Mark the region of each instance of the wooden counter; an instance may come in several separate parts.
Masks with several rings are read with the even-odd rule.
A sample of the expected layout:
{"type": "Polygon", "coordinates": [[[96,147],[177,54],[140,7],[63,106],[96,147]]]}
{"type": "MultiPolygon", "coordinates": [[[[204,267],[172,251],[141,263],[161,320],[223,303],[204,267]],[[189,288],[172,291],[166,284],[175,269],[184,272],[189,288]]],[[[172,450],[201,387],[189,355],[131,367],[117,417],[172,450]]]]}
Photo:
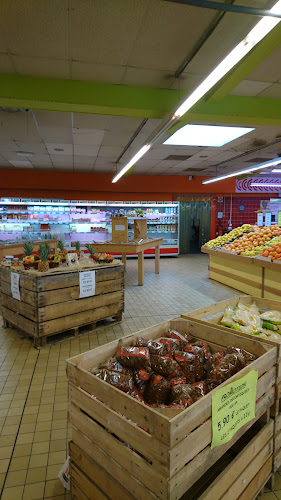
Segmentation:
{"type": "Polygon", "coordinates": [[[163,238],[158,238],[145,241],[139,243],[135,242],[119,243],[107,242],[109,243],[94,243],[93,245],[95,252],[119,253],[122,254],[122,261],[126,271],[126,254],[138,254],[138,285],[142,286],[144,282],[144,251],[151,248],[155,247],[155,273],[159,275],[160,261],[160,252],[159,247],[163,242],[163,238]]]}
{"type": "MultiPolygon", "coordinates": [[[[20,255],[24,255],[24,246],[25,240],[23,243],[21,240],[21,242],[9,245],[0,245],[0,261],[1,263],[6,255],[11,256],[20,255]]],[[[39,245],[42,243],[48,243],[55,253],[57,249],[57,240],[51,239],[50,240],[46,239],[47,240],[36,241],[32,242],[33,247],[33,251],[35,252],[39,250],[39,245]]],[[[26,242],[28,241],[27,239],[26,242]]]]}

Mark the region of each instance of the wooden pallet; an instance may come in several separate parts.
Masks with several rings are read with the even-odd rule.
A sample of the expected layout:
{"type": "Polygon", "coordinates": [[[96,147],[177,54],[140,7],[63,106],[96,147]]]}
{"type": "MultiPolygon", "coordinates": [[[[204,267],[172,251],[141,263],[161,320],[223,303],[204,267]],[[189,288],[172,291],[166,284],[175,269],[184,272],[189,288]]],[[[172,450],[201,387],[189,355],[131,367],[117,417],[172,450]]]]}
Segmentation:
{"type": "Polygon", "coordinates": [[[10,324],[34,339],[35,346],[41,346],[46,343],[47,337],[54,336],[70,330],[77,336],[81,327],[87,325],[94,325],[99,321],[114,317],[121,321],[124,308],[124,268],[122,264],[87,269],[95,271],[96,283],[95,296],[79,299],[79,272],[75,270],[66,272],[48,273],[41,275],[37,273],[20,272],[20,301],[12,297],[11,288],[11,269],[1,266],[1,306],[4,325],[10,324]]]}
{"type": "MultiPolygon", "coordinates": [[[[93,476],[93,461],[111,473],[113,482],[112,489],[116,495],[115,482],[120,483],[127,491],[127,495],[120,498],[135,498],[143,500],[158,498],[162,500],[177,500],[193,486],[262,416],[268,415],[275,398],[275,388],[277,347],[259,342],[254,343],[231,332],[225,333],[210,325],[200,325],[196,322],[180,319],[159,324],[123,338],[121,344],[130,345],[137,336],[156,339],[162,336],[170,328],[207,341],[214,350],[229,345],[244,348],[256,354],[259,358],[223,384],[226,385],[251,370],[258,370],[257,397],[255,419],[245,424],[228,443],[211,450],[211,392],[185,410],[168,410],[148,407],[93,375],[89,370],[115,354],[119,340],[74,357],[67,361],[67,374],[69,382],[69,419],[73,426],[73,446],[71,454],[75,466],[81,467],[83,457],[81,453],[86,455],[85,464],[90,456],[92,473],[82,472],[91,479],[99,477],[99,473],[93,476]],[[79,463],[74,456],[74,452],[79,454],[79,463]]],[[[264,471],[263,480],[268,480],[272,471],[272,450],[269,456],[261,460],[264,471]]],[[[273,423],[270,419],[271,433],[266,442],[272,440],[269,449],[273,450],[273,423]]],[[[80,488],[87,499],[88,494],[81,481],[75,487],[80,488]]],[[[110,496],[110,491],[105,492],[108,498],[119,498],[110,496]]],[[[230,479],[238,479],[231,472],[230,479]]],[[[252,448],[257,452],[256,445],[252,448]]]]}
{"type": "MultiPolygon", "coordinates": [[[[197,310],[184,313],[181,317],[195,321],[202,325],[210,324],[215,325],[221,330],[225,332],[231,331],[232,330],[220,324],[224,312],[227,305],[235,306],[237,304],[238,300],[245,304],[249,304],[255,302],[261,310],[276,310],[281,311],[281,301],[263,298],[245,295],[242,295],[227,299],[218,303],[198,309],[197,310]]],[[[271,414],[275,421],[274,440],[274,471],[277,471],[281,465],[281,336],[279,340],[269,340],[241,332],[235,332],[243,338],[248,338],[251,342],[255,343],[259,342],[266,343],[277,347],[276,377],[275,388],[275,400],[273,408],[271,410],[271,414]]]]}

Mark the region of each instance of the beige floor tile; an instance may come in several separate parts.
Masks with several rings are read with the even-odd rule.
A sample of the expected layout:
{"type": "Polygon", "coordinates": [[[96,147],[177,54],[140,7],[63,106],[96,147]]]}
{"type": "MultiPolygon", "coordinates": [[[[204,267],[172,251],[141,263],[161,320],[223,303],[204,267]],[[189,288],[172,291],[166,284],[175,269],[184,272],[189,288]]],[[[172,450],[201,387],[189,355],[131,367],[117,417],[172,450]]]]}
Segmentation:
{"type": "Polygon", "coordinates": [[[58,451],[54,452],[50,452],[49,455],[48,465],[61,464],[61,466],[63,465],[66,459],[66,455],[65,451],[58,451]]]}
{"type": "Polygon", "coordinates": [[[24,485],[25,483],[26,476],[27,472],[26,470],[19,470],[12,472],[8,472],[7,478],[5,484],[5,488],[9,488],[10,487],[24,485]]]}
{"type": "Polygon", "coordinates": [[[13,454],[13,458],[21,457],[24,456],[28,455],[28,457],[31,453],[32,444],[30,443],[28,444],[16,444],[13,454]]]}
{"type": "Polygon", "coordinates": [[[31,455],[29,465],[30,468],[44,467],[47,466],[48,460],[48,453],[40,453],[42,454],[31,455]]]}
{"type": "Polygon", "coordinates": [[[57,495],[64,495],[65,490],[62,484],[58,478],[57,479],[51,480],[46,482],[46,484],[44,496],[45,498],[49,498],[54,496],[57,495]]]}
{"type": "Polygon", "coordinates": [[[32,449],[32,453],[33,455],[37,454],[48,453],[49,451],[50,442],[48,441],[45,442],[33,443],[32,449]]]}
{"type": "Polygon", "coordinates": [[[6,473],[7,470],[9,465],[9,459],[3,459],[1,460],[0,461],[0,473],[6,473]]]}
{"type": "Polygon", "coordinates": [[[65,439],[61,439],[61,440],[50,441],[50,452],[60,451],[64,451],[66,448],[66,441],[65,439]]]}
{"type": "Polygon", "coordinates": [[[2,500],[22,500],[23,490],[24,490],[24,486],[14,486],[16,487],[4,488],[4,490],[1,499],[2,500]]]}
{"type": "Polygon", "coordinates": [[[13,450],[13,446],[10,446],[6,447],[0,447],[0,459],[3,459],[10,458],[12,450],[13,450]]]}
{"type": "Polygon", "coordinates": [[[20,457],[12,458],[10,466],[9,471],[18,471],[27,469],[28,467],[30,457],[28,456],[23,456],[25,457],[20,457]]]}
{"type": "Polygon", "coordinates": [[[42,500],[44,494],[45,482],[41,481],[43,482],[32,483],[30,484],[26,484],[23,495],[22,500],[42,500]]]}
{"type": "Polygon", "coordinates": [[[60,464],[50,465],[48,465],[47,469],[46,480],[48,480],[57,479],[62,465],[63,465],[63,462],[61,466],[60,464]]]}
{"type": "Polygon", "coordinates": [[[50,438],[50,431],[36,431],[34,435],[34,442],[39,442],[48,441],[50,438]]]}
{"type": "Polygon", "coordinates": [[[26,482],[27,484],[31,483],[35,483],[43,481],[45,481],[47,468],[45,467],[37,467],[33,469],[28,469],[26,478],[26,482]]]}
{"type": "Polygon", "coordinates": [[[34,433],[26,433],[28,434],[24,434],[18,435],[17,442],[17,444],[21,444],[20,445],[32,443],[34,438],[34,433]]]}

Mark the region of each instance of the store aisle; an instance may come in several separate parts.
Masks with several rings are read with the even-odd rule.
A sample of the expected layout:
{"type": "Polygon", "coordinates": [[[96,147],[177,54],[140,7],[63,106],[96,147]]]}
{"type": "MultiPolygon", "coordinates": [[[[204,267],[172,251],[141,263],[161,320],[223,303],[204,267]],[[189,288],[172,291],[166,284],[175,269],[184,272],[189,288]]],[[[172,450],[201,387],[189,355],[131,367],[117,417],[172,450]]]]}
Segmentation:
{"type": "MultiPolygon", "coordinates": [[[[33,348],[30,339],[20,339],[16,330],[0,328],[0,486],[2,490],[2,500],[58,500],[69,499],[70,495],[66,493],[57,476],[67,454],[67,444],[71,436],[71,430],[67,423],[67,386],[65,372],[65,359],[145,327],[176,316],[182,313],[239,294],[234,290],[208,279],[208,257],[204,255],[182,256],[176,259],[161,259],[160,275],[154,275],[154,259],[145,259],[145,283],[143,287],[137,287],[137,261],[128,259],[127,265],[124,320],[120,324],[53,345],[38,351],[33,348]]],[[[278,473],[276,485],[280,490],[274,494],[266,494],[264,498],[281,498],[281,478],[278,473]]]]}

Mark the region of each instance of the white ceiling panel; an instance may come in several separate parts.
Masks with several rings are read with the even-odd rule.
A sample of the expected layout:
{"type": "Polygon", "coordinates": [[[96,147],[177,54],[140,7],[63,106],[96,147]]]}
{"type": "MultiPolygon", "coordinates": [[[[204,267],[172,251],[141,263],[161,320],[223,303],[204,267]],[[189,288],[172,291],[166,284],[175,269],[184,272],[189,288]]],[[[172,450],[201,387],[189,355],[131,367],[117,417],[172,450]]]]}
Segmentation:
{"type": "Polygon", "coordinates": [[[173,83],[175,79],[174,76],[174,72],[170,71],[164,71],[151,69],[132,67],[128,66],[124,73],[121,83],[124,85],[165,88],[169,88],[173,83]]]}
{"type": "Polygon", "coordinates": [[[53,59],[38,57],[27,57],[25,56],[13,55],[12,58],[15,69],[17,73],[23,76],[45,77],[49,78],[68,79],[70,78],[70,65],[68,59],[53,59]]]}
{"type": "Polygon", "coordinates": [[[46,147],[50,155],[54,154],[52,155],[61,156],[72,155],[73,151],[73,147],[71,144],[51,143],[47,143],[46,141],[46,147]]]}
{"type": "Polygon", "coordinates": [[[112,157],[102,157],[98,156],[95,161],[95,165],[100,165],[98,166],[105,165],[111,165],[115,163],[112,157]]]}
{"type": "Polygon", "coordinates": [[[71,119],[71,113],[67,112],[44,111],[38,110],[34,110],[36,111],[33,111],[36,121],[39,127],[43,126],[60,127],[70,127],[72,122],[71,119]]]}
{"type": "MultiPolygon", "coordinates": [[[[13,74],[15,73],[15,69],[13,64],[12,62],[12,58],[8,54],[0,53],[0,73],[7,74],[13,74]]],[[[0,39],[1,41],[1,37],[0,39]]]]}
{"type": "Polygon", "coordinates": [[[279,45],[270,55],[266,57],[264,61],[255,68],[247,77],[247,79],[268,82],[272,83],[280,79],[281,79],[281,68],[279,63],[281,58],[281,45],[279,45]]]}
{"type": "Polygon", "coordinates": [[[74,155],[82,156],[95,157],[97,156],[99,149],[99,147],[97,146],[88,146],[74,145],[74,155]]]}
{"type": "Polygon", "coordinates": [[[42,142],[35,142],[31,143],[24,141],[15,141],[16,145],[17,145],[19,150],[22,151],[28,152],[32,152],[36,154],[39,153],[43,154],[47,152],[45,144],[42,142]]]}
{"type": "Polygon", "coordinates": [[[107,130],[110,131],[114,131],[119,133],[122,132],[135,132],[135,130],[139,127],[142,122],[142,118],[130,117],[116,116],[112,116],[109,121],[107,125],[107,130]]]}
{"type": "Polygon", "coordinates": [[[117,133],[119,132],[105,132],[105,134],[102,141],[102,145],[105,146],[117,146],[124,147],[130,140],[133,134],[129,132],[117,133]]]}
{"type": "Polygon", "coordinates": [[[68,0],[52,0],[51,3],[44,0],[40,0],[25,2],[21,0],[2,0],[0,4],[0,28],[4,36],[8,48],[13,54],[29,56],[48,57],[59,58],[63,59],[67,57],[69,49],[68,42],[68,17],[67,12],[68,4],[68,0]]]}
{"type": "Polygon", "coordinates": [[[245,81],[240,82],[237,87],[235,87],[231,93],[232,95],[245,96],[255,96],[270,86],[270,83],[261,81],[247,80],[243,80],[245,81]]]}
{"type": "Polygon", "coordinates": [[[121,147],[117,147],[101,146],[99,152],[99,156],[103,157],[107,157],[116,158],[121,154],[123,148],[121,147]]]}
{"type": "Polygon", "coordinates": [[[73,161],[73,159],[72,155],[66,155],[52,154],[51,156],[50,154],[51,161],[52,159],[53,164],[67,164],[72,165],[73,161]]]}
{"type": "MultiPolygon", "coordinates": [[[[281,83],[273,83],[273,84],[266,88],[266,89],[259,93],[259,97],[275,99],[281,99],[281,83]]],[[[280,71],[280,79],[281,77],[281,69],[280,71]]]]}
{"type": "Polygon", "coordinates": [[[82,113],[73,113],[73,121],[74,133],[79,132],[79,128],[86,133],[92,131],[99,130],[103,130],[107,128],[107,124],[111,118],[106,115],[101,115],[82,113]]]}
{"type": "Polygon", "coordinates": [[[125,66],[120,66],[112,64],[110,65],[92,63],[80,61],[72,61],[71,67],[72,71],[72,79],[77,80],[89,81],[101,83],[119,84],[122,83],[123,76],[125,72],[125,66]]]}
{"type": "Polygon", "coordinates": [[[72,144],[72,132],[71,127],[67,127],[53,126],[49,125],[47,126],[40,126],[40,134],[45,142],[52,143],[56,143],[72,144]]]}
{"type": "Polygon", "coordinates": [[[25,160],[10,160],[10,162],[14,167],[21,168],[33,168],[32,164],[29,161],[25,160]]]}
{"type": "Polygon", "coordinates": [[[88,146],[99,146],[102,142],[105,132],[104,130],[94,130],[96,129],[91,130],[90,128],[74,128],[73,131],[73,142],[75,145],[79,145],[87,147],[88,146]]]}

